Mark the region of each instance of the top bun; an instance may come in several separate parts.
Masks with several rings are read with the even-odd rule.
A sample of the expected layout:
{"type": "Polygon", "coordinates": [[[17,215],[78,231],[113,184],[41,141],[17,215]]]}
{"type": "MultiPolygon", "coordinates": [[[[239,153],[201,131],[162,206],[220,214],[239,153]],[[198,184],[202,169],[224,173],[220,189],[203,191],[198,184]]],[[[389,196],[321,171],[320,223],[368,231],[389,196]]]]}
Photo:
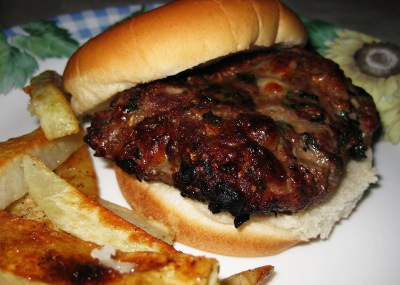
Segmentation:
{"type": "Polygon", "coordinates": [[[109,101],[114,94],[137,85],[170,76],[214,59],[251,48],[255,46],[267,47],[277,44],[288,46],[303,46],[307,39],[306,31],[299,18],[288,8],[277,0],[178,0],[125,21],[93,38],[75,52],[67,64],[63,77],[65,90],[72,95],[71,103],[73,108],[78,115],[94,111],[104,103],[109,101]]]}

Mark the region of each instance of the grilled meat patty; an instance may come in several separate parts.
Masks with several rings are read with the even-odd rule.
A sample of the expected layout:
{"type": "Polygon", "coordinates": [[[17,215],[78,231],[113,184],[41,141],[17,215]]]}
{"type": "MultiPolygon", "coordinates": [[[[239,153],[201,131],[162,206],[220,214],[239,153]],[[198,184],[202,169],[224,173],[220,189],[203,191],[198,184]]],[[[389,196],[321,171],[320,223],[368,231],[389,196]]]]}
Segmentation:
{"type": "Polygon", "coordinates": [[[323,58],[314,52],[295,48],[282,50],[269,49],[248,54],[237,55],[201,69],[191,70],[163,80],[141,85],[119,93],[108,110],[99,112],[94,115],[85,140],[95,151],[95,155],[109,158],[128,173],[136,175],[138,179],[148,181],[162,181],[179,189],[182,195],[208,203],[211,212],[229,211],[235,218],[235,226],[238,227],[254,213],[294,213],[327,200],[334,192],[349,159],[363,159],[375,131],[379,125],[379,117],[372,98],[362,90],[352,85],[336,64],[323,58]]]}

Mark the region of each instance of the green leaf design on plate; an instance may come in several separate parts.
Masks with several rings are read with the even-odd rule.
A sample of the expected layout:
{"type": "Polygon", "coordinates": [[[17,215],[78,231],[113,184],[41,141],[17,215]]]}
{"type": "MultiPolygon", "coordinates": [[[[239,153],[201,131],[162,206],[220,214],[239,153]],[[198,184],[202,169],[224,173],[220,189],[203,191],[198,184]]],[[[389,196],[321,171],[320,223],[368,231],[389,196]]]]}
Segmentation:
{"type": "Polygon", "coordinates": [[[27,34],[18,34],[8,39],[4,33],[0,32],[0,94],[6,94],[15,88],[22,88],[33,74],[38,68],[38,63],[36,58],[42,59],[53,58],[70,57],[75,50],[79,47],[79,43],[71,37],[70,33],[66,30],[57,26],[56,22],[51,20],[41,20],[20,26],[27,34]]]}
{"type": "Polygon", "coordinates": [[[326,47],[326,43],[333,40],[337,37],[336,31],[342,28],[335,25],[327,23],[322,21],[303,18],[302,20],[308,32],[311,46],[313,48],[323,55],[326,47]]]}
{"type": "Polygon", "coordinates": [[[5,94],[9,92],[14,88],[19,87],[23,87],[26,82],[31,75],[38,69],[38,65],[35,59],[30,55],[8,44],[6,35],[0,31],[0,93],[5,94]]]}
{"type": "Polygon", "coordinates": [[[16,35],[13,39],[14,45],[28,52],[41,59],[56,57],[58,58],[63,57],[68,57],[79,47],[79,43],[72,39],[68,31],[57,26],[54,21],[46,20],[39,21],[27,24],[21,26],[22,29],[28,33],[28,35],[16,35]]]}

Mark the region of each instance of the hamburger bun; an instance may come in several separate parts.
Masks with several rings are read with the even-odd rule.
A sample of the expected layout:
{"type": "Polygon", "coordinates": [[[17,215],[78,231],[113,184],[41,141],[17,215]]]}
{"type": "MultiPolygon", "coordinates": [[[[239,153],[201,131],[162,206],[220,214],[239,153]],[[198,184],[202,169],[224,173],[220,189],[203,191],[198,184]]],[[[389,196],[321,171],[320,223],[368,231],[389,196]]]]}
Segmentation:
{"type": "Polygon", "coordinates": [[[94,111],[108,102],[114,94],[139,84],[161,79],[218,58],[257,46],[266,47],[277,44],[288,46],[300,46],[305,44],[307,37],[305,29],[297,16],[283,4],[276,0],[183,0],[173,2],[130,19],[104,32],[88,41],[69,60],[63,75],[64,89],[72,95],[71,102],[73,108],[78,115],[94,111]]]}
{"type": "Polygon", "coordinates": [[[127,174],[116,166],[116,176],[121,190],[128,203],[137,211],[148,217],[153,218],[166,224],[175,232],[177,241],[195,248],[220,254],[234,256],[252,257],[257,256],[274,255],[296,244],[318,238],[324,239],[328,237],[336,223],[340,220],[348,217],[368,186],[377,180],[375,169],[372,166],[371,151],[368,151],[368,158],[360,162],[350,161],[335,194],[326,202],[305,211],[290,215],[252,216],[249,222],[237,229],[233,225],[233,219],[228,213],[212,214],[203,203],[182,197],[177,189],[162,183],[154,183],[140,182],[134,176],[127,174]]]}

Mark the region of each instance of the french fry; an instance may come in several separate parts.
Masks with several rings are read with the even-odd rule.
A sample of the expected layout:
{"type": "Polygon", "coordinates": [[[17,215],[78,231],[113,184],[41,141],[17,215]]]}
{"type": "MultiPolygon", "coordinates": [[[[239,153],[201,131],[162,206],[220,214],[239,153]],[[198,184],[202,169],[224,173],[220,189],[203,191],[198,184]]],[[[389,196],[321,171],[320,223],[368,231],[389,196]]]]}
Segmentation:
{"type": "Polygon", "coordinates": [[[176,250],[169,244],[149,235],[142,229],[128,222],[112,212],[103,207],[98,203],[79,191],[64,180],[57,176],[52,170],[48,168],[38,159],[29,155],[25,155],[22,163],[25,176],[25,180],[28,186],[30,194],[39,207],[43,209],[47,216],[56,226],[65,231],[84,240],[94,242],[100,245],[104,245],[108,244],[113,245],[116,249],[127,252],[132,251],[145,251],[172,252],[176,250]]]}
{"type": "MultiPolygon", "coordinates": [[[[143,229],[148,233],[170,244],[174,242],[174,236],[170,228],[157,221],[151,220],[140,215],[136,212],[130,209],[123,207],[102,199],[98,197],[99,193],[97,178],[93,164],[87,146],[83,145],[76,151],[63,163],[54,170],[55,173],[77,189],[91,198],[97,201],[104,207],[110,210],[130,222],[143,229]]],[[[45,213],[36,203],[28,193],[25,196],[14,202],[6,208],[7,211],[21,217],[45,223],[55,229],[59,229],[48,218],[45,213]]]]}
{"type": "Polygon", "coordinates": [[[90,197],[96,199],[99,195],[99,190],[97,178],[96,174],[89,151],[87,145],[84,145],[76,151],[63,163],[57,167],[54,171],[57,175],[61,177],[80,191],[90,197]]]}
{"type": "MultiPolygon", "coordinates": [[[[55,169],[54,172],[74,186],[79,190],[89,196],[97,199],[99,192],[97,179],[90,155],[87,146],[83,145],[77,150],[64,162],[55,169]]],[[[25,196],[15,201],[5,209],[6,211],[23,218],[37,221],[48,225],[57,230],[57,228],[47,217],[43,210],[39,207],[29,194],[28,192],[25,196]]]]}
{"type": "Polygon", "coordinates": [[[31,133],[0,143],[0,210],[4,209],[13,202],[23,197],[28,192],[27,187],[23,177],[23,169],[21,165],[23,154],[29,154],[38,157],[50,168],[54,169],[64,161],[76,150],[83,145],[82,132],[72,135],[49,141],[40,128],[31,133]]]}
{"type": "Polygon", "coordinates": [[[101,205],[124,219],[133,224],[141,228],[148,233],[153,236],[170,244],[173,244],[174,240],[174,235],[171,229],[165,225],[155,220],[152,220],[139,214],[139,213],[135,211],[118,205],[103,199],[98,198],[97,200],[101,205]]]}
{"type": "Polygon", "coordinates": [[[47,225],[55,229],[57,229],[48,218],[45,213],[37,204],[28,193],[23,197],[14,202],[5,209],[8,212],[14,215],[22,218],[36,221],[47,225]]]}
{"type": "Polygon", "coordinates": [[[221,285],[259,285],[264,284],[263,282],[272,274],[274,267],[269,265],[265,266],[263,266],[241,272],[238,273],[221,280],[221,285]]]}
{"type": "Polygon", "coordinates": [[[26,285],[39,284],[124,284],[208,284],[212,285],[217,283],[217,264],[216,260],[203,257],[197,257],[177,252],[164,253],[154,252],[134,252],[126,253],[117,251],[114,255],[107,255],[104,249],[95,243],[84,241],[64,232],[55,231],[41,223],[16,217],[0,210],[0,272],[0,284],[26,285]]]}
{"type": "Polygon", "coordinates": [[[61,85],[61,77],[55,71],[46,71],[32,78],[29,86],[25,87],[24,91],[30,95],[29,109],[31,113],[38,117],[40,125],[48,139],[50,140],[77,133],[80,131],[80,124],[73,111],[68,100],[60,87],[61,85]]]}
{"type": "Polygon", "coordinates": [[[86,145],[84,145],[70,156],[65,162],[56,168],[54,172],[59,176],[77,189],[91,198],[97,201],[104,207],[131,223],[141,228],[151,235],[168,243],[172,244],[174,240],[174,236],[171,229],[159,222],[154,220],[151,220],[130,209],[117,205],[109,201],[99,198],[99,191],[97,178],[90,154],[86,145]]]}

